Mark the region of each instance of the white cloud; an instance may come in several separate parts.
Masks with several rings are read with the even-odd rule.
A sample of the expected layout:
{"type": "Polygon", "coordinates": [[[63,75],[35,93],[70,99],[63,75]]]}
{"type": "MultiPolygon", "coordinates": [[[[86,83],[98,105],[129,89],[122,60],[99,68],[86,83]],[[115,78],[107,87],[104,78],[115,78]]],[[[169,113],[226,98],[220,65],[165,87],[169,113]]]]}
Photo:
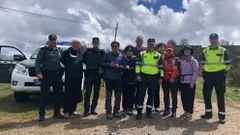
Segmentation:
{"type": "MultiPolygon", "coordinates": [[[[226,2],[226,0],[220,0],[216,1],[208,0],[183,0],[183,8],[187,10],[185,13],[175,12],[167,6],[161,6],[157,14],[157,15],[143,5],[137,5],[137,0],[120,1],[110,0],[80,0],[82,1],[71,0],[67,1],[63,0],[40,0],[42,1],[34,0],[23,1],[15,0],[10,1],[6,0],[1,0],[0,5],[6,7],[15,8],[42,14],[66,18],[80,22],[79,23],[41,17],[36,16],[19,14],[0,10],[0,35],[1,33],[0,42],[15,44],[27,51],[33,51],[36,47],[36,43],[45,43],[48,34],[55,33],[58,35],[60,40],[70,40],[74,38],[81,39],[88,43],[90,43],[92,36],[99,36],[104,47],[108,47],[114,36],[114,28],[104,27],[106,26],[115,27],[116,23],[119,22],[119,28],[117,40],[120,41],[122,47],[128,44],[134,44],[135,37],[140,34],[145,37],[145,41],[150,37],[154,37],[157,41],[161,41],[165,42],[170,39],[174,39],[178,42],[184,38],[188,39],[190,44],[197,44],[208,45],[208,35],[213,32],[219,33],[220,38],[239,44],[240,44],[239,22],[240,6],[238,0],[233,0],[226,2]]],[[[146,0],[150,2],[154,2],[154,0],[146,0]]]]}

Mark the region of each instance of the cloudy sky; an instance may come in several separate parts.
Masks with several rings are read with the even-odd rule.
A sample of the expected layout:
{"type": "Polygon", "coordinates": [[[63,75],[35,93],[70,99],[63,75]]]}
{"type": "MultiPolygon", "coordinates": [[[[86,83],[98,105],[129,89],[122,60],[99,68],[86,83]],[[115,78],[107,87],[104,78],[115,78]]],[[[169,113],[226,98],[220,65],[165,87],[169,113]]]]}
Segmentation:
{"type": "Polygon", "coordinates": [[[220,39],[228,40],[236,44],[240,44],[240,5],[239,0],[158,0],[66,0],[0,0],[0,44],[12,44],[17,46],[25,52],[33,52],[37,47],[46,42],[47,36],[51,33],[56,33],[61,41],[69,41],[74,38],[90,43],[93,36],[98,36],[101,40],[103,49],[107,47],[114,38],[114,28],[117,22],[119,23],[119,29],[117,39],[121,44],[122,48],[128,44],[134,44],[135,37],[138,35],[144,35],[145,41],[150,37],[155,37],[157,42],[166,42],[170,39],[173,39],[177,42],[184,38],[188,39],[189,44],[202,45],[206,46],[208,43],[208,38],[209,34],[214,32],[219,34],[220,39]],[[8,8],[26,11],[66,19],[64,20],[54,18],[28,14],[21,12],[14,12],[2,8],[8,8]]]}

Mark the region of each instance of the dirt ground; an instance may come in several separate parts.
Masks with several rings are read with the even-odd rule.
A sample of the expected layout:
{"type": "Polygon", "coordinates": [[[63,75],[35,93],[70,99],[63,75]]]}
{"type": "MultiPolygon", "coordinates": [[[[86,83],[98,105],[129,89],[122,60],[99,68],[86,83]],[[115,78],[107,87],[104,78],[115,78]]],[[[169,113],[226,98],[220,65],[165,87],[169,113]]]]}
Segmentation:
{"type": "MultiPolygon", "coordinates": [[[[106,120],[104,112],[104,101],[100,99],[98,107],[99,116],[92,116],[84,118],[80,115],[75,116],[68,119],[59,120],[48,117],[45,122],[41,123],[37,122],[37,118],[32,120],[20,121],[16,119],[12,120],[10,118],[8,122],[9,124],[5,126],[7,127],[0,130],[0,135],[7,135],[11,134],[15,135],[20,134],[24,134],[29,135],[34,134],[39,134],[46,135],[51,134],[60,135],[64,134],[67,135],[71,134],[88,135],[166,135],[207,135],[240,135],[240,119],[239,106],[232,104],[228,104],[226,108],[227,110],[227,121],[224,125],[218,124],[217,109],[216,103],[214,103],[214,117],[210,120],[203,120],[199,118],[204,109],[203,101],[197,100],[195,102],[195,111],[193,115],[193,119],[189,122],[182,120],[178,118],[174,120],[168,119],[160,119],[160,113],[153,113],[154,119],[150,120],[144,117],[142,120],[135,120],[135,116],[127,116],[120,119],[106,120]]],[[[182,112],[181,102],[179,102],[178,106],[177,116],[179,116],[182,112]]],[[[162,103],[160,107],[163,107],[162,103]]]]}

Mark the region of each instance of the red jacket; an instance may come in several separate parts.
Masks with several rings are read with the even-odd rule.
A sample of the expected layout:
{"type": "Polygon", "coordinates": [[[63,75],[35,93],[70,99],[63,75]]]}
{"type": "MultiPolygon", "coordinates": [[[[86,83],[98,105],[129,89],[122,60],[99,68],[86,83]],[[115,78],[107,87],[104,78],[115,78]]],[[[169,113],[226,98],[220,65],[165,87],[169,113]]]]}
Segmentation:
{"type": "Polygon", "coordinates": [[[176,80],[179,73],[178,65],[178,61],[176,56],[171,56],[173,57],[165,57],[163,60],[163,67],[164,75],[163,80],[167,81],[171,78],[175,80],[175,78],[176,80]]]}

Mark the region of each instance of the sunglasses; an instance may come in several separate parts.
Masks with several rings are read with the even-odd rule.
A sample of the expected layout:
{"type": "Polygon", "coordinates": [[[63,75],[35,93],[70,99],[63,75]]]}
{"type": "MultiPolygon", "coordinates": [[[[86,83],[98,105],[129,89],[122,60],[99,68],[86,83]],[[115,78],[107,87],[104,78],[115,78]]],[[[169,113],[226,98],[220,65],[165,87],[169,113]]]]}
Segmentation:
{"type": "Polygon", "coordinates": [[[127,52],[132,51],[134,50],[127,50],[127,52]]]}
{"type": "Polygon", "coordinates": [[[51,41],[56,41],[58,39],[48,39],[51,41]]]}
{"type": "Polygon", "coordinates": [[[114,48],[119,47],[117,45],[113,45],[110,47],[114,48]]]}

